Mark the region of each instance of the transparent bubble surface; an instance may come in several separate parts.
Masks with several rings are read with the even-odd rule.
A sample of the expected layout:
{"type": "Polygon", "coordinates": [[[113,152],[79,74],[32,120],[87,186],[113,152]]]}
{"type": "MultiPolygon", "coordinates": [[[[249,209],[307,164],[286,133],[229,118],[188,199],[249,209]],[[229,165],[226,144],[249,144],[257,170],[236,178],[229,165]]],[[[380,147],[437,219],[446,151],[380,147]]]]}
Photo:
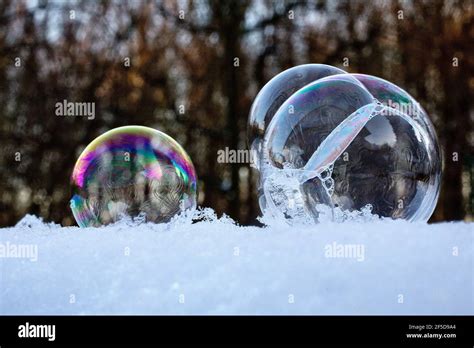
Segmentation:
{"type": "Polygon", "coordinates": [[[362,212],[365,217],[368,212],[382,217],[399,218],[411,221],[427,221],[435,208],[439,191],[441,171],[440,153],[435,131],[426,113],[413,98],[400,88],[384,80],[366,75],[345,74],[325,77],[303,87],[287,99],[276,112],[266,131],[263,147],[267,160],[260,165],[264,208],[275,216],[280,216],[293,221],[312,222],[326,219],[343,221],[362,212]]]}
{"type": "Polygon", "coordinates": [[[71,200],[71,209],[78,224],[82,227],[107,225],[125,217],[140,222],[169,222],[175,215],[188,210],[194,210],[196,206],[196,173],[190,158],[179,144],[169,136],[157,130],[141,126],[127,126],[113,129],[100,136],[88,145],[77,160],[71,179],[73,190],[73,196],[71,200]]]}
{"type": "MultiPolygon", "coordinates": [[[[258,154],[262,153],[262,143],[266,129],[274,115],[281,105],[295,92],[306,85],[314,81],[327,76],[339,74],[347,74],[342,70],[332,66],[321,64],[304,64],[288,69],[275,76],[260,90],[253,103],[250,111],[248,123],[248,142],[251,149],[258,154]]],[[[258,156],[255,156],[255,161],[254,165],[258,170],[260,161],[258,156]]]]}
{"type": "MultiPolygon", "coordinates": [[[[248,142],[252,155],[253,162],[250,164],[260,172],[260,177],[265,176],[265,165],[269,160],[263,156],[267,153],[263,149],[263,141],[265,132],[268,126],[276,112],[280,107],[292,94],[308,84],[321,78],[328,76],[343,74],[348,74],[344,71],[335,67],[323,64],[306,64],[290,68],[278,74],[265,84],[256,97],[252,105],[249,116],[248,125],[248,142]]],[[[263,190],[263,184],[260,180],[257,187],[257,194],[262,213],[266,208],[266,202],[263,190]]]]}

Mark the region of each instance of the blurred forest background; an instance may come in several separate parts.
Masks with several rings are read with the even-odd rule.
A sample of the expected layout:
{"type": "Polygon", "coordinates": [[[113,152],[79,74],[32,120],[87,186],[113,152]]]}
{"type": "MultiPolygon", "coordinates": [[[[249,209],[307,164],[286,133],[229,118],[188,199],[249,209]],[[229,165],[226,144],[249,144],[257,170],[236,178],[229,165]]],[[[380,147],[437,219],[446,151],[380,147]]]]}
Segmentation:
{"type": "Polygon", "coordinates": [[[337,66],[347,71],[371,74],[390,80],[409,91],[429,113],[436,127],[444,153],[444,174],[440,200],[431,221],[472,219],[474,200],[474,134],[473,129],[474,109],[474,13],[472,0],[392,1],[339,0],[283,1],[247,0],[117,1],[47,1],[0,0],[0,226],[14,225],[25,213],[37,214],[48,220],[68,225],[76,224],[69,208],[70,191],[69,178],[76,160],[83,148],[98,135],[112,128],[130,124],[145,125],[163,130],[181,143],[193,160],[199,177],[199,205],[213,207],[219,214],[224,212],[242,224],[254,224],[259,213],[255,190],[256,176],[247,164],[222,164],[217,162],[218,149],[246,149],[246,125],[249,109],[258,90],[273,76],[287,68],[303,63],[323,63],[337,66]],[[89,120],[85,117],[59,117],[55,115],[55,103],[64,101],[95,103],[95,119],[89,120]]]}

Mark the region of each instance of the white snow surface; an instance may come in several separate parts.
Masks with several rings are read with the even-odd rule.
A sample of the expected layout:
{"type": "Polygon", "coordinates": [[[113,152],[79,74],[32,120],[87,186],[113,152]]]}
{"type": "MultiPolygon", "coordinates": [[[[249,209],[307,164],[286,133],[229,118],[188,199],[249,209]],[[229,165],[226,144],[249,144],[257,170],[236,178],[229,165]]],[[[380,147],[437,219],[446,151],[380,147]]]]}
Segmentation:
{"type": "Polygon", "coordinates": [[[241,227],[227,217],[217,218],[210,208],[200,212],[201,219],[193,224],[182,218],[168,224],[133,224],[130,220],[99,228],[60,227],[27,214],[15,227],[0,229],[0,286],[0,314],[317,314],[474,314],[474,262],[473,258],[474,224],[461,222],[432,224],[420,224],[401,221],[374,220],[367,222],[323,223],[311,226],[290,226],[280,221],[270,221],[266,227],[241,227]],[[14,250],[26,245],[30,246],[29,257],[14,257],[14,250]],[[37,259],[31,255],[37,247],[37,259]]]}

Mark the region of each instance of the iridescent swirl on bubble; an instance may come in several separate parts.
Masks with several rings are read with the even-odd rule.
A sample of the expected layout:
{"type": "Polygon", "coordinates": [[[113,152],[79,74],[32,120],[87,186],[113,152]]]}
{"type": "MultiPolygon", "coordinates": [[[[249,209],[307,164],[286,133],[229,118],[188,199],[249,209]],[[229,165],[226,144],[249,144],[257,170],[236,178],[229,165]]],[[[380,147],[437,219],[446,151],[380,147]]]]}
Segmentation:
{"type": "Polygon", "coordinates": [[[196,173],[190,158],[181,146],[169,136],[155,129],[141,126],[126,126],[113,129],[101,135],[88,145],[77,160],[72,176],[73,195],[71,201],[71,209],[78,224],[82,227],[107,225],[126,216],[145,222],[167,222],[177,214],[196,207],[196,173]]]}

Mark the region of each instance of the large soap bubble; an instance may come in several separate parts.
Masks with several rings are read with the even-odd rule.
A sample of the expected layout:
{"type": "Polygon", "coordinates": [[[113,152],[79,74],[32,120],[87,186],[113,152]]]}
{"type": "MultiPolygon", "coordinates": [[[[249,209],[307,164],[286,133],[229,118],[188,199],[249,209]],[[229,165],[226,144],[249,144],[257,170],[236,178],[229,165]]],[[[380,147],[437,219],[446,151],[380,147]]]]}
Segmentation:
{"type": "MultiPolygon", "coordinates": [[[[339,74],[346,74],[346,72],[338,68],[323,64],[304,64],[286,70],[277,75],[264,85],[256,97],[252,105],[249,116],[248,125],[248,142],[252,155],[252,166],[260,171],[260,176],[264,175],[266,159],[261,157],[265,153],[263,150],[263,139],[267,127],[276,112],[283,103],[295,92],[306,85],[314,81],[324,77],[339,74]]],[[[261,210],[265,209],[265,198],[263,194],[263,189],[260,182],[258,188],[258,197],[261,210]]]]}
{"type": "Polygon", "coordinates": [[[363,75],[348,75],[331,76],[320,79],[302,88],[284,102],[274,116],[266,132],[263,149],[268,159],[268,165],[262,178],[266,209],[274,215],[279,215],[291,220],[316,221],[329,214],[332,219],[343,219],[354,212],[368,210],[382,217],[400,218],[412,221],[427,221],[434,209],[438,196],[441,170],[439,150],[434,129],[425,112],[418,106],[419,112],[406,112],[388,99],[397,97],[413,103],[413,99],[406,92],[391,84],[382,83],[383,80],[363,75]]]}
{"type": "Polygon", "coordinates": [[[88,145],[77,160],[72,176],[73,196],[71,200],[71,209],[78,224],[82,227],[105,225],[126,216],[142,221],[157,222],[167,222],[175,215],[189,209],[194,209],[196,205],[196,173],[190,158],[179,144],[169,136],[155,129],[139,126],[127,126],[117,128],[104,133],[88,145]]]}

